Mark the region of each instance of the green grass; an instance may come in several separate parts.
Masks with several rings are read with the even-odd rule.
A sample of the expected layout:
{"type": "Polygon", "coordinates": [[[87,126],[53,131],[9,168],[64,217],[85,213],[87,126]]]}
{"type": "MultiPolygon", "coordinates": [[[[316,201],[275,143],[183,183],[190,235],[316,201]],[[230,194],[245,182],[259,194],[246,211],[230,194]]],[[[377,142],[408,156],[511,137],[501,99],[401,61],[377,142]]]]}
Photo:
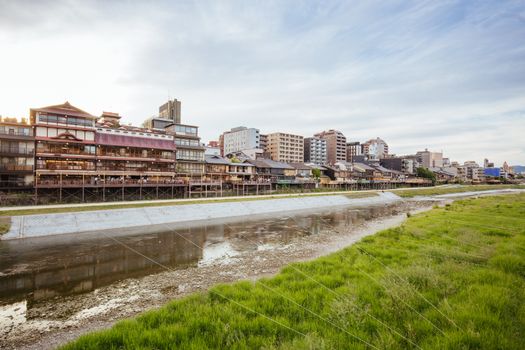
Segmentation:
{"type": "Polygon", "coordinates": [[[2,235],[8,232],[10,228],[11,224],[10,218],[8,217],[0,217],[0,235],[2,235]]]}
{"type": "Polygon", "coordinates": [[[207,292],[195,294],[134,318],[120,322],[110,329],[86,335],[67,345],[63,349],[314,349],[364,349],[368,347],[359,338],[380,349],[524,349],[525,339],[525,194],[464,200],[411,217],[400,227],[382,231],[336,253],[308,262],[289,265],[273,278],[218,285],[207,292]],[[305,309],[320,315],[321,319],[305,309]]]}
{"type": "Polygon", "coordinates": [[[408,190],[401,189],[393,192],[402,197],[427,196],[446,194],[467,192],[474,191],[481,191],[503,189],[507,189],[518,188],[525,189],[525,186],[515,185],[466,185],[468,186],[450,187],[447,186],[443,187],[434,187],[422,189],[406,189],[408,190]]]}
{"type": "MultiPolygon", "coordinates": [[[[278,196],[248,196],[241,198],[222,198],[203,200],[198,199],[183,201],[155,201],[148,203],[107,204],[80,206],[42,208],[36,207],[28,209],[18,209],[14,208],[9,210],[0,210],[0,216],[13,216],[56,213],[79,212],[84,211],[105,210],[131,208],[152,207],[170,206],[179,205],[198,204],[219,203],[241,201],[247,201],[266,200],[280,198],[297,198],[307,196],[317,196],[336,195],[342,193],[335,193],[329,192],[327,193],[316,193],[300,195],[278,196]]],[[[377,196],[377,193],[373,192],[348,192],[343,194],[351,198],[360,198],[377,196]]]]}

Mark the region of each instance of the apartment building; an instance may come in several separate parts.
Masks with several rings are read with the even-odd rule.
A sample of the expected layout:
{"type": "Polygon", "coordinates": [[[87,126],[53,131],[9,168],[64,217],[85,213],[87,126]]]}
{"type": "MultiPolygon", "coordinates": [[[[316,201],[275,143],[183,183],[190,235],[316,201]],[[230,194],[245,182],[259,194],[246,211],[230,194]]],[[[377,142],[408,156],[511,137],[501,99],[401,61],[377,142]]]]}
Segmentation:
{"type": "Polygon", "coordinates": [[[425,151],[420,151],[416,153],[418,160],[421,165],[422,166],[426,168],[439,168],[443,167],[443,153],[441,152],[432,152],[427,150],[429,149],[425,149],[425,151]]]}
{"type": "Polygon", "coordinates": [[[362,144],[362,154],[366,156],[370,160],[378,160],[384,158],[388,155],[389,151],[388,145],[385,141],[378,137],[376,139],[372,139],[362,144]]]}
{"type": "Polygon", "coordinates": [[[332,130],[323,131],[314,135],[314,137],[326,140],[327,154],[327,164],[334,164],[339,161],[346,161],[347,158],[346,153],[346,138],[341,131],[330,129],[332,130]]]}
{"type": "Polygon", "coordinates": [[[14,188],[31,187],[33,183],[34,157],[34,148],[35,144],[33,130],[32,128],[26,121],[18,122],[16,118],[5,118],[0,118],[0,189],[2,190],[14,188]]]}
{"type": "Polygon", "coordinates": [[[223,154],[226,155],[237,152],[252,149],[260,149],[260,133],[259,129],[243,127],[242,125],[241,127],[232,128],[230,131],[227,131],[222,134],[222,140],[223,154]]]}
{"type": "Polygon", "coordinates": [[[356,156],[360,156],[362,153],[362,149],[361,145],[359,141],[355,141],[353,142],[348,142],[346,145],[346,161],[349,162],[353,162],[354,157],[356,156]]]}
{"type": "Polygon", "coordinates": [[[277,132],[266,135],[268,138],[268,144],[267,148],[272,160],[279,162],[302,162],[304,159],[304,140],[303,136],[285,133],[277,132]]]}
{"type": "Polygon", "coordinates": [[[327,163],[327,143],[325,139],[314,137],[309,137],[304,139],[304,162],[308,163],[312,163],[318,165],[322,165],[327,163]]]}

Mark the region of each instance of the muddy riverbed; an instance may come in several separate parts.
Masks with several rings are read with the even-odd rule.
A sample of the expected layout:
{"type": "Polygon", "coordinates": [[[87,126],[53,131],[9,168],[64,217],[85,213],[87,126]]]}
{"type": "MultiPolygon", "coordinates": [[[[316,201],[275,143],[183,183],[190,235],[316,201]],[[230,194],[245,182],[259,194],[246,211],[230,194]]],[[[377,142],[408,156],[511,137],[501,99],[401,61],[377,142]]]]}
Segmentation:
{"type": "Polygon", "coordinates": [[[405,219],[407,212],[430,208],[433,202],[411,201],[358,209],[341,207],[315,213],[286,215],[230,221],[216,221],[184,228],[168,229],[164,232],[127,236],[117,233],[94,237],[80,241],[66,237],[58,237],[54,239],[26,240],[0,242],[0,348],[33,349],[47,349],[54,348],[90,331],[109,327],[116,321],[162,305],[168,301],[198,291],[203,291],[216,283],[258,278],[274,274],[287,263],[310,259],[338,250],[382,229],[398,225],[405,219]]]}

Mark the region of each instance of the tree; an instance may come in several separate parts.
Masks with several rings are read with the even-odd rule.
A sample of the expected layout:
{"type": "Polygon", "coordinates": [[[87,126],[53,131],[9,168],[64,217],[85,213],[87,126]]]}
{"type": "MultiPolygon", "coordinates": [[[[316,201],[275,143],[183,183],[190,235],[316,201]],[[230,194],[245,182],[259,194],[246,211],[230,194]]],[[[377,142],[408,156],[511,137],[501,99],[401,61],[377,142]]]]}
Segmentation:
{"type": "Polygon", "coordinates": [[[315,179],[319,179],[321,176],[321,170],[317,168],[313,168],[315,169],[312,169],[312,174],[315,179]]]}
{"type": "Polygon", "coordinates": [[[436,177],[434,173],[430,170],[426,168],[422,167],[418,167],[420,168],[417,168],[417,176],[419,177],[426,178],[432,181],[432,185],[435,185],[436,183],[436,177]]]}

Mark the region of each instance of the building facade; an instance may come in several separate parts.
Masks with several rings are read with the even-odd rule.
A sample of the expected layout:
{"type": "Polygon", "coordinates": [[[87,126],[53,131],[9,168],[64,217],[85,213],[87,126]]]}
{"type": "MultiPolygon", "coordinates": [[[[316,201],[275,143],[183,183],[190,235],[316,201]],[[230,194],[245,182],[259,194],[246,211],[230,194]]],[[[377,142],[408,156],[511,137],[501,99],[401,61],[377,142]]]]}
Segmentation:
{"type": "Polygon", "coordinates": [[[249,128],[241,126],[241,127],[232,128],[231,130],[224,133],[222,138],[223,150],[223,154],[226,155],[236,152],[245,150],[252,149],[260,148],[260,133],[258,129],[253,128],[249,128]]]}
{"type": "Polygon", "coordinates": [[[327,144],[325,139],[314,137],[304,138],[304,162],[311,163],[318,165],[322,165],[327,163],[327,144]]]}
{"type": "Polygon", "coordinates": [[[34,152],[35,142],[33,128],[24,121],[19,122],[14,118],[0,118],[0,189],[5,189],[31,187],[34,179],[33,173],[34,169],[34,152]]]}
{"type": "Polygon", "coordinates": [[[69,179],[96,174],[96,147],[95,134],[96,130],[95,123],[98,118],[66,102],[64,104],[31,109],[30,114],[31,123],[34,127],[36,146],[35,184],[37,188],[46,184],[52,185],[61,184],[66,176],[69,179]]]}
{"type": "Polygon", "coordinates": [[[378,137],[376,139],[372,139],[362,144],[362,154],[366,155],[369,160],[378,160],[384,158],[388,155],[389,151],[388,145],[385,141],[378,137]]]}
{"type": "Polygon", "coordinates": [[[346,161],[348,162],[352,162],[355,156],[360,156],[362,153],[361,145],[359,141],[354,141],[356,142],[348,142],[346,145],[346,151],[347,149],[346,157],[346,161]]]}
{"type": "Polygon", "coordinates": [[[346,153],[346,138],[342,132],[333,129],[325,131],[315,134],[314,137],[326,140],[327,154],[327,164],[334,164],[339,161],[346,161],[347,158],[346,153]]]}
{"type": "Polygon", "coordinates": [[[268,138],[268,144],[267,148],[272,160],[279,162],[302,162],[304,159],[304,140],[303,136],[285,133],[277,132],[266,135],[268,138]]]}
{"type": "Polygon", "coordinates": [[[176,124],[180,124],[181,122],[181,102],[176,99],[172,100],[169,100],[165,103],[159,107],[159,117],[162,118],[171,120],[172,122],[176,124]]]}
{"type": "Polygon", "coordinates": [[[205,172],[205,148],[201,144],[197,126],[181,124],[173,124],[165,129],[166,133],[173,135],[176,148],[176,158],[177,162],[176,169],[177,174],[188,178],[199,176],[203,176],[205,172]]]}
{"type": "Polygon", "coordinates": [[[420,151],[416,153],[418,160],[422,167],[429,168],[439,168],[443,167],[443,153],[441,152],[431,152],[427,150],[429,149],[425,149],[425,151],[420,151]]]}

